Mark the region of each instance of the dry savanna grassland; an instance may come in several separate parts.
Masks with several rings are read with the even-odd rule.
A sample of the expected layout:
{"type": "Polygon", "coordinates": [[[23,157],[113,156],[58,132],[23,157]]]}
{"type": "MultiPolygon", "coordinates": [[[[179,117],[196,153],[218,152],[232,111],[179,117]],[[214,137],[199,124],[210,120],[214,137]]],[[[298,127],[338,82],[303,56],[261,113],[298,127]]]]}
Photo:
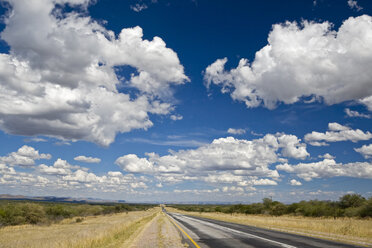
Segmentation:
{"type": "Polygon", "coordinates": [[[49,225],[27,225],[7,226],[0,229],[0,247],[53,247],[57,248],[72,247],[80,248],[91,247],[130,247],[139,235],[146,225],[161,214],[161,208],[157,207],[142,211],[135,211],[124,213],[94,216],[86,216],[83,220],[76,221],[77,217],[65,219],[61,222],[49,225]]]}
{"type": "Polygon", "coordinates": [[[357,244],[365,246],[372,246],[372,218],[366,218],[363,219],[343,217],[339,218],[323,217],[315,217],[293,216],[286,215],[280,216],[242,214],[238,213],[229,213],[231,214],[216,212],[201,212],[183,211],[175,208],[167,207],[167,211],[172,212],[176,212],[188,215],[230,222],[247,225],[260,227],[303,235],[343,242],[357,244]]]}

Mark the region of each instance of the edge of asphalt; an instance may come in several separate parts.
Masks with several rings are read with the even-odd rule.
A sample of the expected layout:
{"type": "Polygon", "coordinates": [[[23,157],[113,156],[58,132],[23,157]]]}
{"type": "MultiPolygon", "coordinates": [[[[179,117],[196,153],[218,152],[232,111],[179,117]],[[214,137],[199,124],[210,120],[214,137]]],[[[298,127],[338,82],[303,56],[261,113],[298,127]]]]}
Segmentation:
{"type": "Polygon", "coordinates": [[[196,243],[198,242],[194,241],[195,239],[197,240],[198,238],[195,234],[183,225],[176,220],[165,211],[164,212],[171,222],[176,228],[182,238],[182,243],[184,243],[188,245],[188,247],[198,248],[202,248],[196,243]]]}
{"type": "MultiPolygon", "coordinates": [[[[357,241],[350,241],[348,242],[344,240],[341,240],[334,238],[326,236],[318,235],[310,233],[296,231],[284,229],[275,228],[261,227],[250,225],[245,225],[240,223],[230,222],[215,219],[184,214],[183,215],[194,218],[202,220],[219,222],[229,224],[234,224],[240,226],[244,226],[254,228],[260,230],[267,231],[271,231],[279,233],[287,234],[292,235],[299,236],[307,238],[317,239],[340,244],[341,245],[350,245],[358,247],[372,247],[372,244],[367,242],[357,241]]],[[[190,233],[194,233],[193,232],[186,228],[190,233]]]]}

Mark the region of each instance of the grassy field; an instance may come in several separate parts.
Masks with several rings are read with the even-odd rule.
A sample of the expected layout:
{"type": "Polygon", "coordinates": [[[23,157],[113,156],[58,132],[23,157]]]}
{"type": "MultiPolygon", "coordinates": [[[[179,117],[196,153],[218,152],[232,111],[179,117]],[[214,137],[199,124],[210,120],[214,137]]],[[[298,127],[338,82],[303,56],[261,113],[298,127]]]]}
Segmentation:
{"type": "Polygon", "coordinates": [[[133,211],[147,210],[148,209],[156,206],[157,205],[141,204],[129,204],[107,203],[70,203],[48,202],[24,201],[18,201],[0,200],[0,227],[12,225],[39,224],[48,225],[53,223],[57,223],[67,218],[79,217],[83,218],[89,216],[94,216],[118,213],[133,211]]]}
{"type": "Polygon", "coordinates": [[[280,216],[258,215],[250,215],[234,213],[230,214],[215,212],[203,212],[205,213],[185,211],[167,207],[167,211],[172,212],[176,212],[184,214],[213,219],[236,223],[260,227],[310,236],[327,239],[369,246],[372,246],[372,219],[342,218],[331,218],[323,217],[319,218],[298,216],[280,216]]]}
{"type": "Polygon", "coordinates": [[[128,247],[144,226],[155,217],[160,210],[157,208],[153,208],[146,211],[136,211],[125,213],[114,214],[99,216],[90,216],[86,217],[81,221],[76,221],[76,217],[74,218],[65,219],[59,223],[46,226],[31,225],[9,226],[0,229],[0,247],[36,247],[34,248],[53,247],[57,248],[72,247],[82,248],[89,247],[128,247]]]}

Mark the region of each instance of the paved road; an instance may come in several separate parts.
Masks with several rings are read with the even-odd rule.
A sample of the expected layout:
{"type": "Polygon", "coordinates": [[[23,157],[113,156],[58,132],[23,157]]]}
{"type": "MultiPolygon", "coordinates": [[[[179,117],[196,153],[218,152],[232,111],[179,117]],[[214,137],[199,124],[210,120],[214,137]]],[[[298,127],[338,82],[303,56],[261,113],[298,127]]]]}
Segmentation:
{"type": "MultiPolygon", "coordinates": [[[[298,247],[305,248],[312,248],[316,247],[327,248],[344,248],[359,247],[314,238],[291,234],[275,231],[243,225],[208,219],[178,214],[179,213],[168,213],[190,237],[202,248],[229,248],[227,247],[242,248],[246,247],[255,248],[281,247],[290,248],[298,247]]],[[[198,247],[188,242],[190,246],[188,247],[198,247]]]]}

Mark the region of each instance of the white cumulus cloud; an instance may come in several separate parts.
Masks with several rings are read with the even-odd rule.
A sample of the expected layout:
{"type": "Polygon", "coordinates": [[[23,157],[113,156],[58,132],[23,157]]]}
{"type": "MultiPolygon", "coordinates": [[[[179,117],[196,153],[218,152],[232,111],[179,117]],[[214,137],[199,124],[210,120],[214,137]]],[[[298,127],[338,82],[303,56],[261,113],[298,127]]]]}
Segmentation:
{"type": "Polygon", "coordinates": [[[131,173],[142,173],[154,176],[159,181],[163,183],[178,183],[184,181],[199,181],[206,182],[210,184],[233,184],[237,186],[251,188],[255,185],[278,185],[275,180],[279,178],[278,172],[269,166],[277,162],[286,162],[287,158],[304,159],[310,155],[306,150],[306,144],[301,143],[300,139],[293,135],[289,135],[281,133],[274,134],[267,134],[262,138],[250,140],[240,139],[230,137],[215,139],[209,144],[202,145],[196,149],[192,149],[175,151],[169,151],[169,154],[161,156],[156,153],[147,153],[146,157],[140,158],[134,154],[128,154],[118,158],[115,163],[125,171],[131,173]]]}
{"type": "Polygon", "coordinates": [[[372,179],[372,164],[367,162],[356,162],[344,164],[340,163],[336,163],[336,161],[332,159],[325,159],[319,162],[309,163],[300,163],[296,165],[289,165],[288,163],[277,165],[275,169],[284,171],[295,174],[299,177],[307,181],[310,181],[314,178],[319,178],[338,177],[342,176],[346,177],[365,178],[372,179]]]}
{"type": "Polygon", "coordinates": [[[81,155],[76,157],[75,156],[74,160],[87,163],[100,163],[101,161],[101,159],[100,158],[88,157],[81,155]]]}
{"type": "Polygon", "coordinates": [[[368,144],[370,145],[363,145],[363,146],[359,148],[355,148],[354,150],[359,153],[363,155],[363,157],[367,159],[372,157],[372,144],[368,144]]]}
{"type": "Polygon", "coordinates": [[[320,23],[305,21],[299,24],[295,22],[289,22],[274,25],[268,37],[268,44],[256,53],[254,61],[249,63],[247,59],[241,59],[237,67],[230,70],[225,70],[226,58],[217,60],[206,68],[204,78],[208,88],[212,84],[222,86],[222,93],[229,93],[234,100],[243,101],[247,107],[256,107],[262,104],[269,109],[275,108],[278,103],[290,104],[300,101],[302,97],[312,97],[316,100],[323,101],[327,104],[335,104],[350,100],[360,101],[372,109],[372,98],[368,100],[372,95],[372,73],[370,69],[372,62],[372,17],[367,15],[356,17],[351,17],[344,21],[338,30],[332,30],[333,24],[326,22],[320,23]]]}
{"type": "MultiPolygon", "coordinates": [[[[42,0],[8,0],[11,8],[4,20],[7,27],[1,32],[1,37],[10,47],[10,54],[0,53],[0,128],[8,133],[32,136],[43,135],[68,140],[86,140],[106,146],[113,142],[117,133],[128,132],[134,129],[147,129],[153,125],[148,114],[167,114],[174,108],[169,100],[172,93],[171,87],[189,81],[176,53],[168,47],[161,38],[155,37],[151,40],[144,40],[141,27],[125,28],[117,35],[88,16],[75,11],[64,13],[56,1],[42,0]],[[124,66],[134,68],[136,72],[128,78],[122,78],[115,69],[124,66]],[[137,96],[131,96],[124,91],[129,87],[138,91],[137,96]]],[[[58,3],[84,7],[90,2],[67,0],[58,3]]]]}
{"type": "Polygon", "coordinates": [[[24,145],[15,152],[10,153],[6,156],[0,157],[0,163],[2,163],[13,166],[21,166],[26,167],[35,165],[35,160],[44,159],[51,159],[52,155],[48,154],[39,153],[39,151],[30,146],[24,145]]]}
{"type": "Polygon", "coordinates": [[[336,123],[329,123],[328,126],[329,131],[322,133],[314,131],[305,135],[305,141],[312,145],[318,146],[323,145],[327,145],[326,141],[327,142],[350,141],[355,142],[359,141],[372,139],[372,135],[369,131],[365,132],[359,129],[354,130],[346,126],[336,123]]]}
{"type": "Polygon", "coordinates": [[[290,180],[290,185],[295,186],[300,186],[303,184],[301,182],[294,179],[290,180]]]}

